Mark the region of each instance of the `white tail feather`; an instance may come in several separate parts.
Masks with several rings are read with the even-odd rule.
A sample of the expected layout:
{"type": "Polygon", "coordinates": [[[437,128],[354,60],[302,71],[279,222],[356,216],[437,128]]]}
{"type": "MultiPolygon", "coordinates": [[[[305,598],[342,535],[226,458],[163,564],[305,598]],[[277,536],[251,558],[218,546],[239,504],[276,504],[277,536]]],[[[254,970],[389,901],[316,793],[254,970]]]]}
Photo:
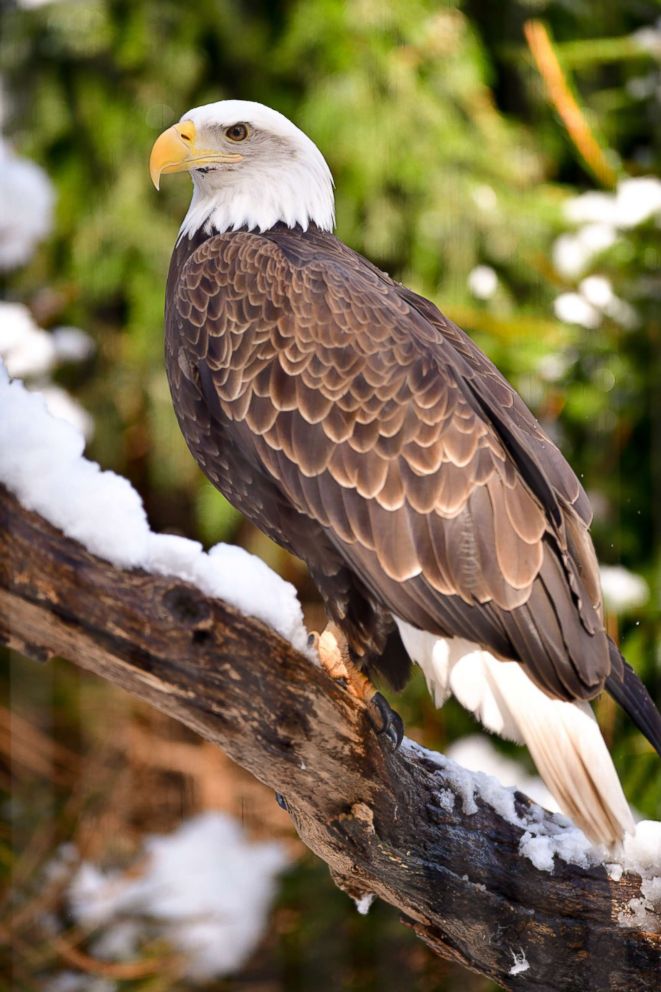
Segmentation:
{"type": "Polygon", "coordinates": [[[609,753],[589,704],[581,701],[569,702],[553,699],[536,686],[520,663],[499,660],[474,644],[458,638],[446,640],[416,629],[397,619],[404,644],[410,655],[422,668],[437,705],[441,706],[451,693],[489,729],[509,739],[526,744],[543,780],[563,810],[583,831],[591,841],[613,849],[622,839],[625,832],[634,832],[634,823],[609,753]]]}

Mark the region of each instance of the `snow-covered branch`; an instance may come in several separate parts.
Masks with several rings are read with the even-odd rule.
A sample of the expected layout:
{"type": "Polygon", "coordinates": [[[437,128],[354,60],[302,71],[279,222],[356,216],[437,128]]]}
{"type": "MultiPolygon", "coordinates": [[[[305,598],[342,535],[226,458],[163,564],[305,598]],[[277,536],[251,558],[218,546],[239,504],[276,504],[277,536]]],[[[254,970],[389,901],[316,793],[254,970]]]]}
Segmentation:
{"type": "Polygon", "coordinates": [[[642,843],[636,873],[621,865],[600,865],[557,814],[547,814],[520,794],[408,742],[395,753],[376,735],[361,705],[276,631],[178,577],[153,574],[105,562],[20,503],[6,488],[0,488],[0,640],[41,662],[60,654],[148,701],[216,743],[264,783],[284,795],[301,839],[327,862],[337,883],[366,908],[373,894],[399,908],[405,921],[438,953],[454,959],[512,989],[653,989],[659,961],[657,886],[642,843]],[[544,853],[551,871],[535,867],[531,838],[544,853]]]}

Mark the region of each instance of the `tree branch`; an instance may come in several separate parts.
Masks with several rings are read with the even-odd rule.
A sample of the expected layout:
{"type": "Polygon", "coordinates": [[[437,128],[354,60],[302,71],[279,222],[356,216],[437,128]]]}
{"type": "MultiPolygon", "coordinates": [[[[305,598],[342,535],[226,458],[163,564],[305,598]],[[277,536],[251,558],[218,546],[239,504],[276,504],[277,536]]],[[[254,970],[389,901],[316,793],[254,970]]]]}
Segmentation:
{"type": "MultiPolygon", "coordinates": [[[[626,873],[615,883],[602,866],[586,869],[557,860],[553,872],[539,872],[518,850],[522,829],[502,819],[476,795],[477,812],[467,813],[441,789],[457,793],[457,782],[420,749],[408,744],[395,754],[373,731],[363,706],[270,629],[177,579],[118,569],[94,556],[22,506],[0,486],[0,641],[41,662],[59,654],[146,700],[223,748],[233,759],[286,798],[296,829],[305,843],[328,864],[336,883],[355,898],[371,892],[401,910],[404,920],[433,950],[497,981],[507,989],[646,991],[657,987],[661,938],[650,930],[656,914],[647,912],[647,930],[617,923],[630,900],[641,897],[639,876],[626,873]],[[511,975],[516,956],[523,954],[529,967],[511,975]]],[[[517,807],[524,813],[531,802],[517,793],[517,807]]]]}

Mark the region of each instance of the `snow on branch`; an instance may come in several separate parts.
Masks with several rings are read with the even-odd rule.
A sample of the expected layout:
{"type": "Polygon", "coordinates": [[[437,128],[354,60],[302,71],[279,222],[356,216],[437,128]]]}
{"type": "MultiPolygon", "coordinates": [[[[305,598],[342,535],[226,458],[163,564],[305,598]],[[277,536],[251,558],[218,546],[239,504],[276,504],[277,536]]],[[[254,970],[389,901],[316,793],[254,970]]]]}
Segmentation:
{"type": "Polygon", "coordinates": [[[68,426],[47,416],[39,399],[0,378],[0,641],[41,662],[59,654],[146,700],[214,742],[261,781],[284,796],[300,838],[327,863],[336,882],[366,911],[373,895],[390,903],[432,949],[494,979],[507,989],[566,990],[593,988],[655,989],[661,944],[659,931],[658,824],[644,824],[620,863],[604,865],[577,830],[557,813],[549,814],[517,791],[408,741],[395,753],[375,733],[362,706],[309,658],[299,605],[291,588],[240,550],[207,554],[192,542],[150,532],[140,501],[127,482],[82,458],[82,443],[68,426]]]}

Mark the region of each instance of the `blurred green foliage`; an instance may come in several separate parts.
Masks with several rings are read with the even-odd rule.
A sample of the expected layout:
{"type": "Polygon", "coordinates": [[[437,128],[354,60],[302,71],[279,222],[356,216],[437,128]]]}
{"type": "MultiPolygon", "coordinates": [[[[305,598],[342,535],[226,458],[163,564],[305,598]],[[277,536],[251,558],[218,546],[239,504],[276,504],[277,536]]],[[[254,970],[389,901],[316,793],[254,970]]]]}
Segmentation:
{"type": "MultiPolygon", "coordinates": [[[[595,505],[594,535],[601,562],[621,562],[645,577],[653,591],[648,605],[620,622],[623,651],[658,697],[661,691],[656,636],[660,483],[651,452],[659,443],[659,311],[659,241],[653,221],[631,228],[585,268],[608,276],[617,295],[634,306],[639,318],[631,329],[605,314],[597,329],[559,322],[552,301],[579,281],[563,277],[552,262],[552,243],[569,226],[561,208],[568,198],[595,186],[552,105],[525,43],[522,24],[532,16],[546,19],[580,104],[619,177],[649,174],[659,165],[658,76],[654,45],[635,32],[651,30],[659,9],[653,0],[621,5],[594,0],[573,4],[552,0],[465,0],[199,0],[193,5],[171,0],[62,0],[32,9],[17,7],[3,14],[0,59],[8,97],[5,129],[20,152],[42,164],[55,184],[58,198],[55,232],[28,267],[4,278],[5,295],[37,305],[48,290],[51,323],[76,323],[95,336],[99,357],[73,389],[96,420],[91,456],[129,476],[143,494],[153,524],[206,540],[239,539],[258,550],[265,547],[202,478],[179,437],[161,363],[163,294],[169,256],[190,192],[183,178],[166,183],[158,196],[148,183],[147,160],[155,136],[191,106],[230,97],[260,100],[283,111],[309,132],[325,154],[336,178],[338,236],[438,304],[471,334],[521,392],[579,473],[595,505]],[[468,276],[477,265],[489,265],[498,277],[494,294],[480,299],[469,289],[468,276]]],[[[624,716],[604,710],[607,731],[628,796],[647,815],[660,816],[658,762],[624,716]]],[[[441,745],[474,725],[451,704],[438,716],[417,682],[397,704],[411,724],[426,730],[429,743],[441,745]]],[[[310,594],[294,564],[268,552],[310,594]]]]}

